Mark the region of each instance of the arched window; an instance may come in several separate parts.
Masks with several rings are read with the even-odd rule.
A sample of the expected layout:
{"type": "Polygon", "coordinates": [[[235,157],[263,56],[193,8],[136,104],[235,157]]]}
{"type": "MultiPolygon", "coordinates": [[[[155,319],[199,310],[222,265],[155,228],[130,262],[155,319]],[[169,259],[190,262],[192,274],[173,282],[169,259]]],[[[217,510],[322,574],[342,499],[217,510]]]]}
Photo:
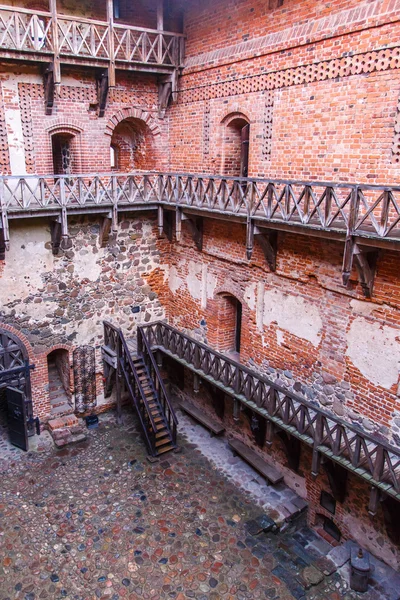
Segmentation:
{"type": "Polygon", "coordinates": [[[241,348],[242,326],[242,303],[234,296],[227,293],[221,293],[216,296],[215,302],[209,304],[214,314],[212,320],[216,324],[209,336],[209,342],[213,345],[221,352],[229,354],[233,358],[237,360],[239,359],[241,348]]]}
{"type": "Polygon", "coordinates": [[[224,129],[224,174],[236,177],[248,177],[249,169],[250,130],[250,125],[247,119],[239,113],[229,116],[223,121],[224,129]]]}
{"type": "Polygon", "coordinates": [[[114,129],[111,141],[111,169],[115,168],[121,171],[128,172],[141,169],[146,170],[156,169],[153,134],[148,125],[140,119],[136,118],[128,118],[121,121],[114,129]],[[115,166],[113,168],[113,158],[115,166]]]}
{"type": "Polygon", "coordinates": [[[119,169],[118,160],[118,147],[115,145],[111,145],[110,148],[110,165],[112,170],[117,170],[119,169]]]}

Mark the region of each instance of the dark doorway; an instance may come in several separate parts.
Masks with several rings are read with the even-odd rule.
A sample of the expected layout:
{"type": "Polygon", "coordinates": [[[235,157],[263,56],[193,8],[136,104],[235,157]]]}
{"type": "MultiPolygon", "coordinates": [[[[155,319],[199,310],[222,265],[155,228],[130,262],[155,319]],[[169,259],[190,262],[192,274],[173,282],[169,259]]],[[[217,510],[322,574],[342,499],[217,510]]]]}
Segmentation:
{"type": "Polygon", "coordinates": [[[235,353],[236,351],[239,355],[240,354],[241,348],[241,344],[242,322],[242,305],[237,299],[236,302],[236,321],[235,344],[235,353]]]}
{"type": "Polygon", "coordinates": [[[55,175],[68,175],[73,172],[72,165],[73,156],[72,149],[72,144],[73,136],[68,134],[57,134],[52,136],[53,167],[55,175]]]}
{"type": "Polygon", "coordinates": [[[249,173],[250,128],[250,125],[246,119],[242,117],[235,117],[226,124],[224,143],[224,174],[236,177],[248,177],[249,173]]]}
{"type": "Polygon", "coordinates": [[[249,155],[250,133],[250,125],[246,124],[241,130],[241,153],[240,176],[243,177],[248,177],[249,165],[249,155]]]}

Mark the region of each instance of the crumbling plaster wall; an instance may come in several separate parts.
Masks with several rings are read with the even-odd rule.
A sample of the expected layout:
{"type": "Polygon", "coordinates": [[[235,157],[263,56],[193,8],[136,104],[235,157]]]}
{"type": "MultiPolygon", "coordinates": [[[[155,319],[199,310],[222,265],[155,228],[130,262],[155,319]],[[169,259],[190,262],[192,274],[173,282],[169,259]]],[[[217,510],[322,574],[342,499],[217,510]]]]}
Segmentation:
{"type": "Polygon", "coordinates": [[[69,226],[72,247],[56,256],[52,256],[49,226],[41,220],[12,221],[10,231],[10,249],[0,269],[0,322],[13,326],[27,338],[33,349],[35,365],[33,392],[34,408],[42,419],[47,419],[50,411],[48,392],[47,354],[56,348],[73,348],[84,345],[94,346],[96,350],[97,394],[100,402],[103,392],[101,384],[102,366],[100,347],[103,342],[103,320],[108,320],[122,328],[128,337],[133,335],[138,324],[157,320],[164,317],[164,310],[154,292],[145,280],[145,276],[159,265],[160,260],[155,239],[155,223],[145,215],[122,218],[117,233],[106,248],[99,248],[100,221],[96,218],[71,220],[69,226]]]}
{"type": "Polygon", "coordinates": [[[245,254],[245,227],[218,223],[206,219],[204,223],[203,253],[198,253],[185,226],[181,243],[169,244],[168,259],[162,252],[162,265],[149,275],[153,286],[159,293],[171,324],[211,344],[215,343],[215,332],[218,328],[216,302],[220,291],[228,291],[243,303],[242,342],[241,360],[289,389],[370,431],[378,432],[400,446],[399,412],[400,404],[398,394],[400,351],[399,302],[392,288],[400,284],[398,273],[393,279],[392,262],[395,258],[390,252],[382,253],[379,261],[373,299],[366,301],[354,270],[347,290],[341,283],[342,246],[338,243],[285,234],[279,234],[277,272],[270,272],[261,249],[257,244],[251,261],[247,261],[245,254]]]}

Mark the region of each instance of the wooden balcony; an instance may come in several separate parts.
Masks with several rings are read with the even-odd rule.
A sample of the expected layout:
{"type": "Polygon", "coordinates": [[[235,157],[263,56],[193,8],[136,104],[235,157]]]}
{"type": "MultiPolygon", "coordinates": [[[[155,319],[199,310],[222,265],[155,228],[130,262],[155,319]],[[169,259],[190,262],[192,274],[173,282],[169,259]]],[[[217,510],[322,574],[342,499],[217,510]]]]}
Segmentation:
{"type": "Polygon", "coordinates": [[[159,232],[166,231],[171,240],[174,229],[176,241],[180,241],[183,220],[187,220],[197,246],[201,249],[201,232],[195,222],[203,217],[216,218],[245,224],[247,231],[246,253],[250,261],[256,239],[261,246],[271,269],[275,269],[276,253],[274,234],[277,230],[332,239],[344,243],[343,282],[347,285],[353,264],[357,267],[365,295],[371,297],[377,252],[379,248],[400,250],[400,187],[318,182],[291,181],[226,177],[222,176],[166,173],[141,173],[130,174],[6,177],[0,177],[0,197],[2,231],[5,245],[9,242],[8,219],[38,216],[59,217],[63,227],[63,236],[68,236],[68,215],[75,213],[105,213],[109,211],[115,228],[119,212],[158,210],[159,232]]]}
{"type": "Polygon", "coordinates": [[[112,21],[106,22],[62,15],[55,13],[34,11],[6,6],[0,6],[0,58],[49,63],[55,63],[55,81],[59,82],[59,64],[72,64],[132,70],[168,74],[179,68],[183,64],[184,44],[184,36],[179,34],[118,24],[112,21]]]}

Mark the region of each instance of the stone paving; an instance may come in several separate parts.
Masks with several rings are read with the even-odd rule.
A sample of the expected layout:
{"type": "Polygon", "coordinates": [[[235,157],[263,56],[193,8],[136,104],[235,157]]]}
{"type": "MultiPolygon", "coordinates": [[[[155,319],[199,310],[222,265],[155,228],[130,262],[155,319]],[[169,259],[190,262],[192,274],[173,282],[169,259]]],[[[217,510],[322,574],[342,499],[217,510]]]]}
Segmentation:
{"type": "Polygon", "coordinates": [[[305,526],[302,517],[283,534],[263,533],[263,512],[250,496],[212,466],[195,445],[181,436],[182,453],[172,453],[157,463],[148,462],[132,416],[125,412],[125,426],[117,427],[113,413],[101,416],[99,428],[90,432],[86,441],[60,450],[50,447],[39,452],[17,453],[18,459],[3,465],[0,494],[0,600],[72,599],[81,600],[155,599],[164,598],[208,600],[226,599],[313,600],[354,600],[358,598],[376,600],[386,597],[378,583],[372,591],[362,595],[351,592],[341,574],[334,571],[327,575],[327,544],[305,526]]]}

